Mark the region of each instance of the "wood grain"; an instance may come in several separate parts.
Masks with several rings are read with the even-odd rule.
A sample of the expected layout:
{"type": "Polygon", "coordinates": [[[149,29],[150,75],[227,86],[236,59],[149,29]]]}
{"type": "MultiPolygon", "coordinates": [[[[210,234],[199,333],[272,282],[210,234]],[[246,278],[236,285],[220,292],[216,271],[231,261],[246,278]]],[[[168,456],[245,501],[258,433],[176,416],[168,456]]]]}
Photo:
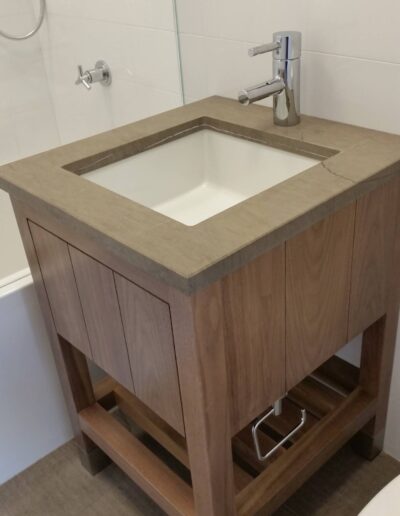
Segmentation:
{"type": "Polygon", "coordinates": [[[286,386],[288,391],[308,374],[319,366],[347,342],[348,313],[355,210],[355,205],[349,205],[286,243],[286,358],[286,386]]]}
{"type": "Polygon", "coordinates": [[[132,372],[136,396],[166,421],[170,425],[181,434],[185,434],[174,346],[169,305],[115,273],[115,280],[132,372]]]}
{"type": "Polygon", "coordinates": [[[119,385],[114,379],[109,376],[106,376],[100,380],[96,381],[93,385],[93,389],[95,398],[97,402],[106,410],[110,410],[115,407],[116,403],[114,392],[115,388],[119,385]]]}
{"type": "Polygon", "coordinates": [[[397,214],[400,208],[400,180],[392,180],[361,198],[357,203],[351,291],[350,304],[349,331],[349,340],[359,334],[385,314],[388,303],[388,296],[393,280],[391,263],[393,259],[397,214]]]}
{"type": "Polygon", "coordinates": [[[189,469],[189,461],[187,451],[186,442],[183,436],[176,431],[154,412],[147,407],[141,400],[121,386],[117,386],[114,390],[116,401],[119,408],[122,412],[137,424],[140,428],[151,436],[178,460],[189,469]]]}
{"type": "Polygon", "coordinates": [[[358,387],[349,397],[343,400],[335,410],[312,427],[308,433],[297,443],[287,450],[283,456],[262,473],[246,488],[236,497],[239,516],[250,516],[263,508],[263,514],[271,514],[297,489],[360,428],[366,423],[376,409],[376,400],[367,394],[358,387]]]}
{"type": "MultiPolygon", "coordinates": [[[[121,386],[117,386],[114,391],[119,409],[129,418],[135,422],[140,428],[151,436],[179,461],[190,470],[188,453],[185,439],[162,419],[160,418],[137,398],[121,386]]],[[[235,464],[234,469],[235,487],[238,492],[251,482],[252,477],[241,468],[235,464]]]]}
{"type": "Polygon", "coordinates": [[[321,365],[318,369],[314,371],[313,376],[321,381],[330,385],[340,392],[347,394],[356,388],[359,383],[359,368],[342,359],[335,355],[321,365]]]}
{"type": "MultiPolygon", "coordinates": [[[[364,332],[360,376],[360,383],[368,392],[377,395],[379,402],[378,409],[375,417],[366,427],[355,443],[356,449],[369,459],[373,458],[382,450],[383,446],[391,380],[395,349],[398,324],[398,316],[400,304],[400,205],[397,204],[397,221],[392,262],[389,269],[388,276],[392,279],[388,294],[386,314],[372,325],[364,332]]],[[[400,187],[400,181],[395,186],[400,187]]]]}
{"type": "Polygon", "coordinates": [[[229,395],[226,362],[223,319],[223,301],[220,285],[215,284],[198,292],[193,299],[177,291],[171,293],[171,311],[185,423],[186,435],[195,500],[196,514],[200,516],[234,516],[236,512],[234,501],[233,463],[231,443],[230,415],[227,400],[229,395]]]}
{"type": "Polygon", "coordinates": [[[74,275],[67,244],[60,239],[32,222],[29,224],[51,308],[54,320],[58,333],[89,357],[92,357],[89,341],[74,275]]]}
{"type": "Polygon", "coordinates": [[[97,446],[86,436],[82,433],[79,422],[75,401],[76,397],[75,388],[70,382],[71,371],[65,360],[61,344],[54,321],[47,292],[44,283],[28,220],[29,215],[25,207],[17,199],[12,199],[12,203],[33,279],[35,288],[43,315],[45,324],[62,388],[80,455],[83,464],[90,472],[94,473],[101,470],[108,462],[107,458],[97,446]]]}
{"type": "Polygon", "coordinates": [[[283,396],[285,392],[285,301],[285,262],[284,247],[280,246],[263,255],[237,271],[227,276],[221,281],[224,309],[224,326],[230,390],[231,426],[232,434],[235,434],[266,409],[277,399],[283,396]]]}
{"type": "Polygon", "coordinates": [[[133,391],[133,384],[128,355],[115,286],[113,272],[105,266],[69,245],[70,253],[89,337],[92,351],[93,361],[129,390],[133,391]]]}
{"type": "Polygon", "coordinates": [[[138,440],[99,405],[96,404],[80,412],[79,417],[82,429],[96,444],[102,448],[119,467],[171,516],[195,516],[192,489],[138,440]]]}

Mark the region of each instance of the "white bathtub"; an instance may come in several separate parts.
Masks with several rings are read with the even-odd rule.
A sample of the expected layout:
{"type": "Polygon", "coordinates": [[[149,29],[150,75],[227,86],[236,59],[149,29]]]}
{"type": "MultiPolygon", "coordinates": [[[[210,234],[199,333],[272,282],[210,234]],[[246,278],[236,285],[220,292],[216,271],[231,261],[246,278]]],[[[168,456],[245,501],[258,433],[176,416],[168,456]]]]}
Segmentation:
{"type": "MultiPolygon", "coordinates": [[[[2,277],[0,269],[0,460],[0,485],[64,443],[72,437],[72,431],[49,343],[34,289],[29,269],[23,269],[15,273],[2,277]]],[[[0,265],[5,263],[4,254],[0,253],[0,265]]],[[[23,257],[19,256],[14,262],[19,263],[23,257]]]]}

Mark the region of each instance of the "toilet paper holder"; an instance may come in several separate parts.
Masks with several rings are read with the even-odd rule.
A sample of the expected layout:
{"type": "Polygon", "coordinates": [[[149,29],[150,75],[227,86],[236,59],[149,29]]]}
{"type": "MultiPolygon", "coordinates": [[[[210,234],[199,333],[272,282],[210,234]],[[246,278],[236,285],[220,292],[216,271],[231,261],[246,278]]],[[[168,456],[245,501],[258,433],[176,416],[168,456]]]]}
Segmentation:
{"type": "Polygon", "coordinates": [[[254,423],[252,427],[252,435],[254,443],[255,450],[259,461],[264,461],[271,457],[275,453],[301,429],[305,425],[307,418],[307,414],[305,409],[300,409],[300,417],[301,415],[300,423],[292,430],[279,442],[270,450],[264,454],[262,453],[258,436],[258,431],[260,426],[268,419],[273,416],[278,416],[282,414],[282,398],[274,402],[272,409],[254,423]]]}

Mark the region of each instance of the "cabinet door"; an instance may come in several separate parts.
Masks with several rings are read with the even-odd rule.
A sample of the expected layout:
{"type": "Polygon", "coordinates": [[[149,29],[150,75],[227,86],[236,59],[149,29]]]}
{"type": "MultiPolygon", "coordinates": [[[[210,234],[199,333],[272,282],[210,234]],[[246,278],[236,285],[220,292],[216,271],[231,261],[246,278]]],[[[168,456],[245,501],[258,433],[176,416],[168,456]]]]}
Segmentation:
{"type": "Polygon", "coordinates": [[[352,204],[311,227],[286,243],[286,327],[287,389],[291,388],[331,356],[347,342],[347,336],[351,267],[354,228],[355,204],[352,204]]]}
{"type": "Polygon", "coordinates": [[[67,243],[30,221],[29,225],[41,270],[55,325],[58,333],[87,356],[92,358],[88,337],[71,262],[67,243]]]}
{"type": "Polygon", "coordinates": [[[349,339],[359,334],[384,314],[387,308],[387,297],[393,269],[392,264],[394,253],[394,245],[396,222],[400,208],[400,178],[396,178],[361,198],[357,203],[351,293],[350,304],[349,339]]]}
{"type": "Polygon", "coordinates": [[[94,362],[129,390],[133,392],[133,385],[124,333],[115,286],[113,272],[108,268],[70,245],[70,253],[75,276],[89,337],[94,362]]]}
{"type": "Polygon", "coordinates": [[[184,434],[183,420],[174,345],[172,333],[169,305],[115,273],[115,278],[121,311],[127,342],[136,396],[181,434],[184,434]]]}

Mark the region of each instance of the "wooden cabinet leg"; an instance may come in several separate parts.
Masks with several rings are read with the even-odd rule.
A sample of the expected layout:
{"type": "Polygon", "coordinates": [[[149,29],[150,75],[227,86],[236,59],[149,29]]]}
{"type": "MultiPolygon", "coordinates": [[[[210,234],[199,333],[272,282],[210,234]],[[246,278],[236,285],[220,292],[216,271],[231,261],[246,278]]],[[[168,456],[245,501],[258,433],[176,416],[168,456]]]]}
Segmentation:
{"type": "Polygon", "coordinates": [[[75,348],[61,337],[59,337],[59,344],[73,402],[72,419],[76,437],[76,441],[83,466],[92,474],[96,474],[109,464],[110,460],[99,447],[98,447],[81,431],[77,413],[95,403],[95,398],[87,362],[86,357],[79,350],[75,348]]]}
{"type": "Polygon", "coordinates": [[[364,332],[360,376],[360,385],[368,392],[378,398],[378,407],[376,415],[356,437],[353,442],[354,449],[365,457],[371,460],[382,451],[384,438],[389,396],[395,347],[398,316],[398,310],[394,309],[372,325],[364,332]]]}
{"type": "Polygon", "coordinates": [[[388,289],[386,302],[387,310],[386,314],[364,331],[360,375],[360,384],[367,392],[377,397],[378,405],[376,415],[356,437],[353,441],[355,450],[370,460],[374,458],[382,451],[384,438],[391,381],[398,323],[400,300],[400,273],[399,269],[400,259],[400,209],[398,211],[392,258],[392,262],[386,273],[388,280],[388,289]]]}
{"type": "Polygon", "coordinates": [[[229,395],[225,355],[224,334],[222,320],[222,296],[218,286],[214,285],[198,292],[195,296],[189,297],[179,293],[174,293],[171,305],[171,310],[182,399],[186,435],[195,501],[196,514],[200,516],[232,516],[236,514],[233,477],[233,462],[231,445],[230,418],[228,403],[229,395]]]}
{"type": "Polygon", "coordinates": [[[20,232],[23,237],[23,241],[40,306],[44,319],[63,391],[76,439],[81,459],[84,466],[93,474],[104,468],[109,462],[108,457],[86,436],[81,431],[78,418],[78,411],[95,401],[85,358],[83,354],[58,337],[36,253],[26,217],[22,205],[13,198],[13,206],[20,232]]]}

